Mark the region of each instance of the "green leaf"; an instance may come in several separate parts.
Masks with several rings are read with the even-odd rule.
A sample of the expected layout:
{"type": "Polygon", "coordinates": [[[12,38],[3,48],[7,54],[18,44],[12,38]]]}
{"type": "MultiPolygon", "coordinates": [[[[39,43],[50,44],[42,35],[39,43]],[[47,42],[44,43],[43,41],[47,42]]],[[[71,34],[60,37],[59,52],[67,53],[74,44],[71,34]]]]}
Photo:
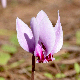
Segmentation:
{"type": "Polygon", "coordinates": [[[0,52],[0,65],[6,65],[11,56],[10,55],[6,53],[0,52]]]}
{"type": "Polygon", "coordinates": [[[76,42],[79,46],[80,44],[80,31],[77,31],[76,34],[76,42]]]}
{"type": "Polygon", "coordinates": [[[21,60],[20,60],[11,64],[9,67],[12,68],[14,68],[20,65],[24,62],[24,59],[23,59],[21,60]]]}
{"type": "Polygon", "coordinates": [[[2,47],[2,50],[6,51],[10,53],[15,53],[17,50],[17,48],[13,46],[6,44],[8,45],[2,45],[1,49],[2,47]]]}
{"type": "Polygon", "coordinates": [[[80,72],[80,67],[78,63],[75,63],[74,66],[75,71],[78,73],[80,72]]]}
{"type": "Polygon", "coordinates": [[[10,39],[11,43],[12,43],[17,46],[19,45],[18,39],[17,38],[17,34],[13,34],[15,35],[12,35],[10,39]]]}
{"type": "Polygon", "coordinates": [[[61,57],[59,56],[55,56],[55,60],[57,61],[61,60],[61,57]]]}
{"type": "Polygon", "coordinates": [[[1,77],[0,76],[0,80],[5,80],[5,78],[1,77]]]}
{"type": "Polygon", "coordinates": [[[57,78],[64,78],[66,76],[62,73],[58,73],[54,76],[57,78]]]}
{"type": "Polygon", "coordinates": [[[80,78],[77,79],[80,80],[80,78]]]}
{"type": "Polygon", "coordinates": [[[44,73],[44,77],[45,76],[49,78],[53,79],[53,75],[49,73],[44,73]]]}

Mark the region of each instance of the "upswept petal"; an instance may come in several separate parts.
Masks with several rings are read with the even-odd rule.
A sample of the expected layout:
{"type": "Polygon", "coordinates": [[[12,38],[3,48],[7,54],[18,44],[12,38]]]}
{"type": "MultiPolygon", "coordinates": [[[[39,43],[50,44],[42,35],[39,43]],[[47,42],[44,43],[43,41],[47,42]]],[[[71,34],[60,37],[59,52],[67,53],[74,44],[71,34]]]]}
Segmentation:
{"type": "Polygon", "coordinates": [[[37,21],[35,17],[33,17],[30,22],[31,30],[32,30],[35,42],[35,48],[37,44],[39,39],[39,31],[40,29],[38,25],[37,21]]]}
{"type": "Polygon", "coordinates": [[[56,24],[54,28],[56,36],[55,44],[53,49],[52,53],[58,53],[56,52],[60,51],[61,47],[62,49],[63,41],[63,34],[62,27],[60,22],[60,18],[59,13],[58,11],[58,19],[56,24]]]}
{"type": "Polygon", "coordinates": [[[42,10],[37,14],[36,21],[37,19],[38,24],[40,24],[40,23],[44,17],[48,17],[46,13],[42,10]]]}
{"type": "Polygon", "coordinates": [[[29,52],[33,53],[34,51],[34,38],[31,30],[21,19],[17,18],[16,20],[16,24],[17,38],[19,43],[23,49],[29,52]]]}
{"type": "Polygon", "coordinates": [[[39,28],[40,26],[40,37],[39,35],[41,42],[42,42],[46,49],[44,55],[44,56],[48,56],[51,52],[53,49],[55,42],[55,34],[54,29],[51,22],[50,21],[48,17],[45,17],[40,23],[39,28]]]}
{"type": "Polygon", "coordinates": [[[46,13],[42,10],[37,14],[37,15],[36,19],[34,16],[31,20],[30,23],[31,29],[33,33],[35,41],[35,49],[36,47],[39,39],[40,42],[39,37],[40,28],[39,25],[40,23],[44,17],[48,17],[46,13]]]}

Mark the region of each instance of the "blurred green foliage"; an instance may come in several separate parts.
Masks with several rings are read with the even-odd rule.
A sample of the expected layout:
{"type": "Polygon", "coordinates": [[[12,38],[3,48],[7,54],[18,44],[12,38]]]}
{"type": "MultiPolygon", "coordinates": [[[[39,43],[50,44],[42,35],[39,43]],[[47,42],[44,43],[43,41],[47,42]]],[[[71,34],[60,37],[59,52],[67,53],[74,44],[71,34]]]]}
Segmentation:
{"type": "Polygon", "coordinates": [[[1,77],[0,76],[0,80],[5,80],[5,78],[1,77]]]}
{"type": "Polygon", "coordinates": [[[0,65],[6,65],[8,61],[11,57],[8,53],[6,53],[0,52],[0,65]]]}
{"type": "Polygon", "coordinates": [[[64,78],[65,76],[66,75],[62,73],[58,73],[54,76],[57,78],[64,78]]]}
{"type": "Polygon", "coordinates": [[[14,68],[20,65],[24,62],[24,59],[22,59],[18,61],[13,63],[10,65],[9,64],[9,68],[14,68]]]}
{"type": "Polygon", "coordinates": [[[79,45],[80,45],[80,31],[77,31],[76,34],[76,44],[79,45]]]}
{"type": "Polygon", "coordinates": [[[1,49],[7,52],[15,54],[13,53],[16,53],[17,49],[16,47],[11,45],[5,44],[6,45],[2,45],[1,49]]]}
{"type": "Polygon", "coordinates": [[[17,38],[17,34],[15,34],[10,37],[10,42],[14,44],[12,45],[19,46],[19,43],[17,38]]]}
{"type": "Polygon", "coordinates": [[[80,80],[80,78],[77,79],[80,80]]]}
{"type": "Polygon", "coordinates": [[[59,56],[55,56],[55,60],[57,61],[61,60],[61,57],[59,56]]]}
{"type": "Polygon", "coordinates": [[[75,63],[74,66],[74,68],[77,74],[78,73],[79,75],[80,71],[80,65],[77,63],[75,63]]]}
{"type": "Polygon", "coordinates": [[[53,75],[50,73],[44,73],[44,76],[49,78],[53,79],[53,75]]]}
{"type": "MultiPolygon", "coordinates": [[[[10,65],[6,65],[7,63],[10,60],[11,56],[10,54],[13,54],[17,52],[17,48],[19,46],[19,44],[17,39],[17,34],[14,31],[6,30],[6,29],[0,29],[0,34],[1,36],[8,36],[10,38],[10,44],[4,44],[1,46],[1,51],[3,51],[3,52],[0,52],[0,65],[2,66],[0,67],[0,71],[4,71],[6,69],[7,70],[7,69],[10,69],[18,66],[21,64],[25,61],[22,59],[18,61],[16,61],[17,62],[11,63],[10,65]],[[9,53],[11,53],[9,54],[9,53]],[[11,44],[11,45],[10,44],[11,44]],[[4,65],[5,65],[5,66],[4,65]]],[[[1,80],[1,79],[0,79],[1,80]]]]}

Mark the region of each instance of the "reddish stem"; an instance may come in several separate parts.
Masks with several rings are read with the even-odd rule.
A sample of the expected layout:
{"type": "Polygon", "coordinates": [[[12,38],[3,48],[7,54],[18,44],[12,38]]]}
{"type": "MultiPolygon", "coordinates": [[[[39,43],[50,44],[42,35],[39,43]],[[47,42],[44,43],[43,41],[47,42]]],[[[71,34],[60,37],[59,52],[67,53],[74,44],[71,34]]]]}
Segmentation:
{"type": "Polygon", "coordinates": [[[31,80],[34,80],[34,76],[35,66],[35,56],[33,54],[32,59],[32,71],[31,80]]]}

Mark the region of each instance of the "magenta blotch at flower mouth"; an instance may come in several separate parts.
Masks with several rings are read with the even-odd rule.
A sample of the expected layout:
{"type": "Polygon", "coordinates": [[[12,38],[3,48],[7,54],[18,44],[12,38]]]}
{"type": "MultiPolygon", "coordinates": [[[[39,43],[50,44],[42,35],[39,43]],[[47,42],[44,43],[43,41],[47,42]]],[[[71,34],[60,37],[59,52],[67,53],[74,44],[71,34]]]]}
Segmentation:
{"type": "Polygon", "coordinates": [[[36,63],[42,63],[40,62],[45,63],[49,63],[47,62],[55,60],[55,58],[53,58],[53,54],[58,52],[62,48],[63,42],[63,34],[62,27],[60,21],[59,10],[58,13],[58,19],[56,24],[54,28],[46,13],[42,10],[37,14],[37,17],[36,18],[34,17],[31,19],[30,24],[31,29],[29,28],[27,24],[24,23],[21,19],[17,18],[16,21],[16,22],[17,38],[20,45],[23,49],[33,54],[35,54],[33,55],[39,58],[37,59],[36,63]]]}

